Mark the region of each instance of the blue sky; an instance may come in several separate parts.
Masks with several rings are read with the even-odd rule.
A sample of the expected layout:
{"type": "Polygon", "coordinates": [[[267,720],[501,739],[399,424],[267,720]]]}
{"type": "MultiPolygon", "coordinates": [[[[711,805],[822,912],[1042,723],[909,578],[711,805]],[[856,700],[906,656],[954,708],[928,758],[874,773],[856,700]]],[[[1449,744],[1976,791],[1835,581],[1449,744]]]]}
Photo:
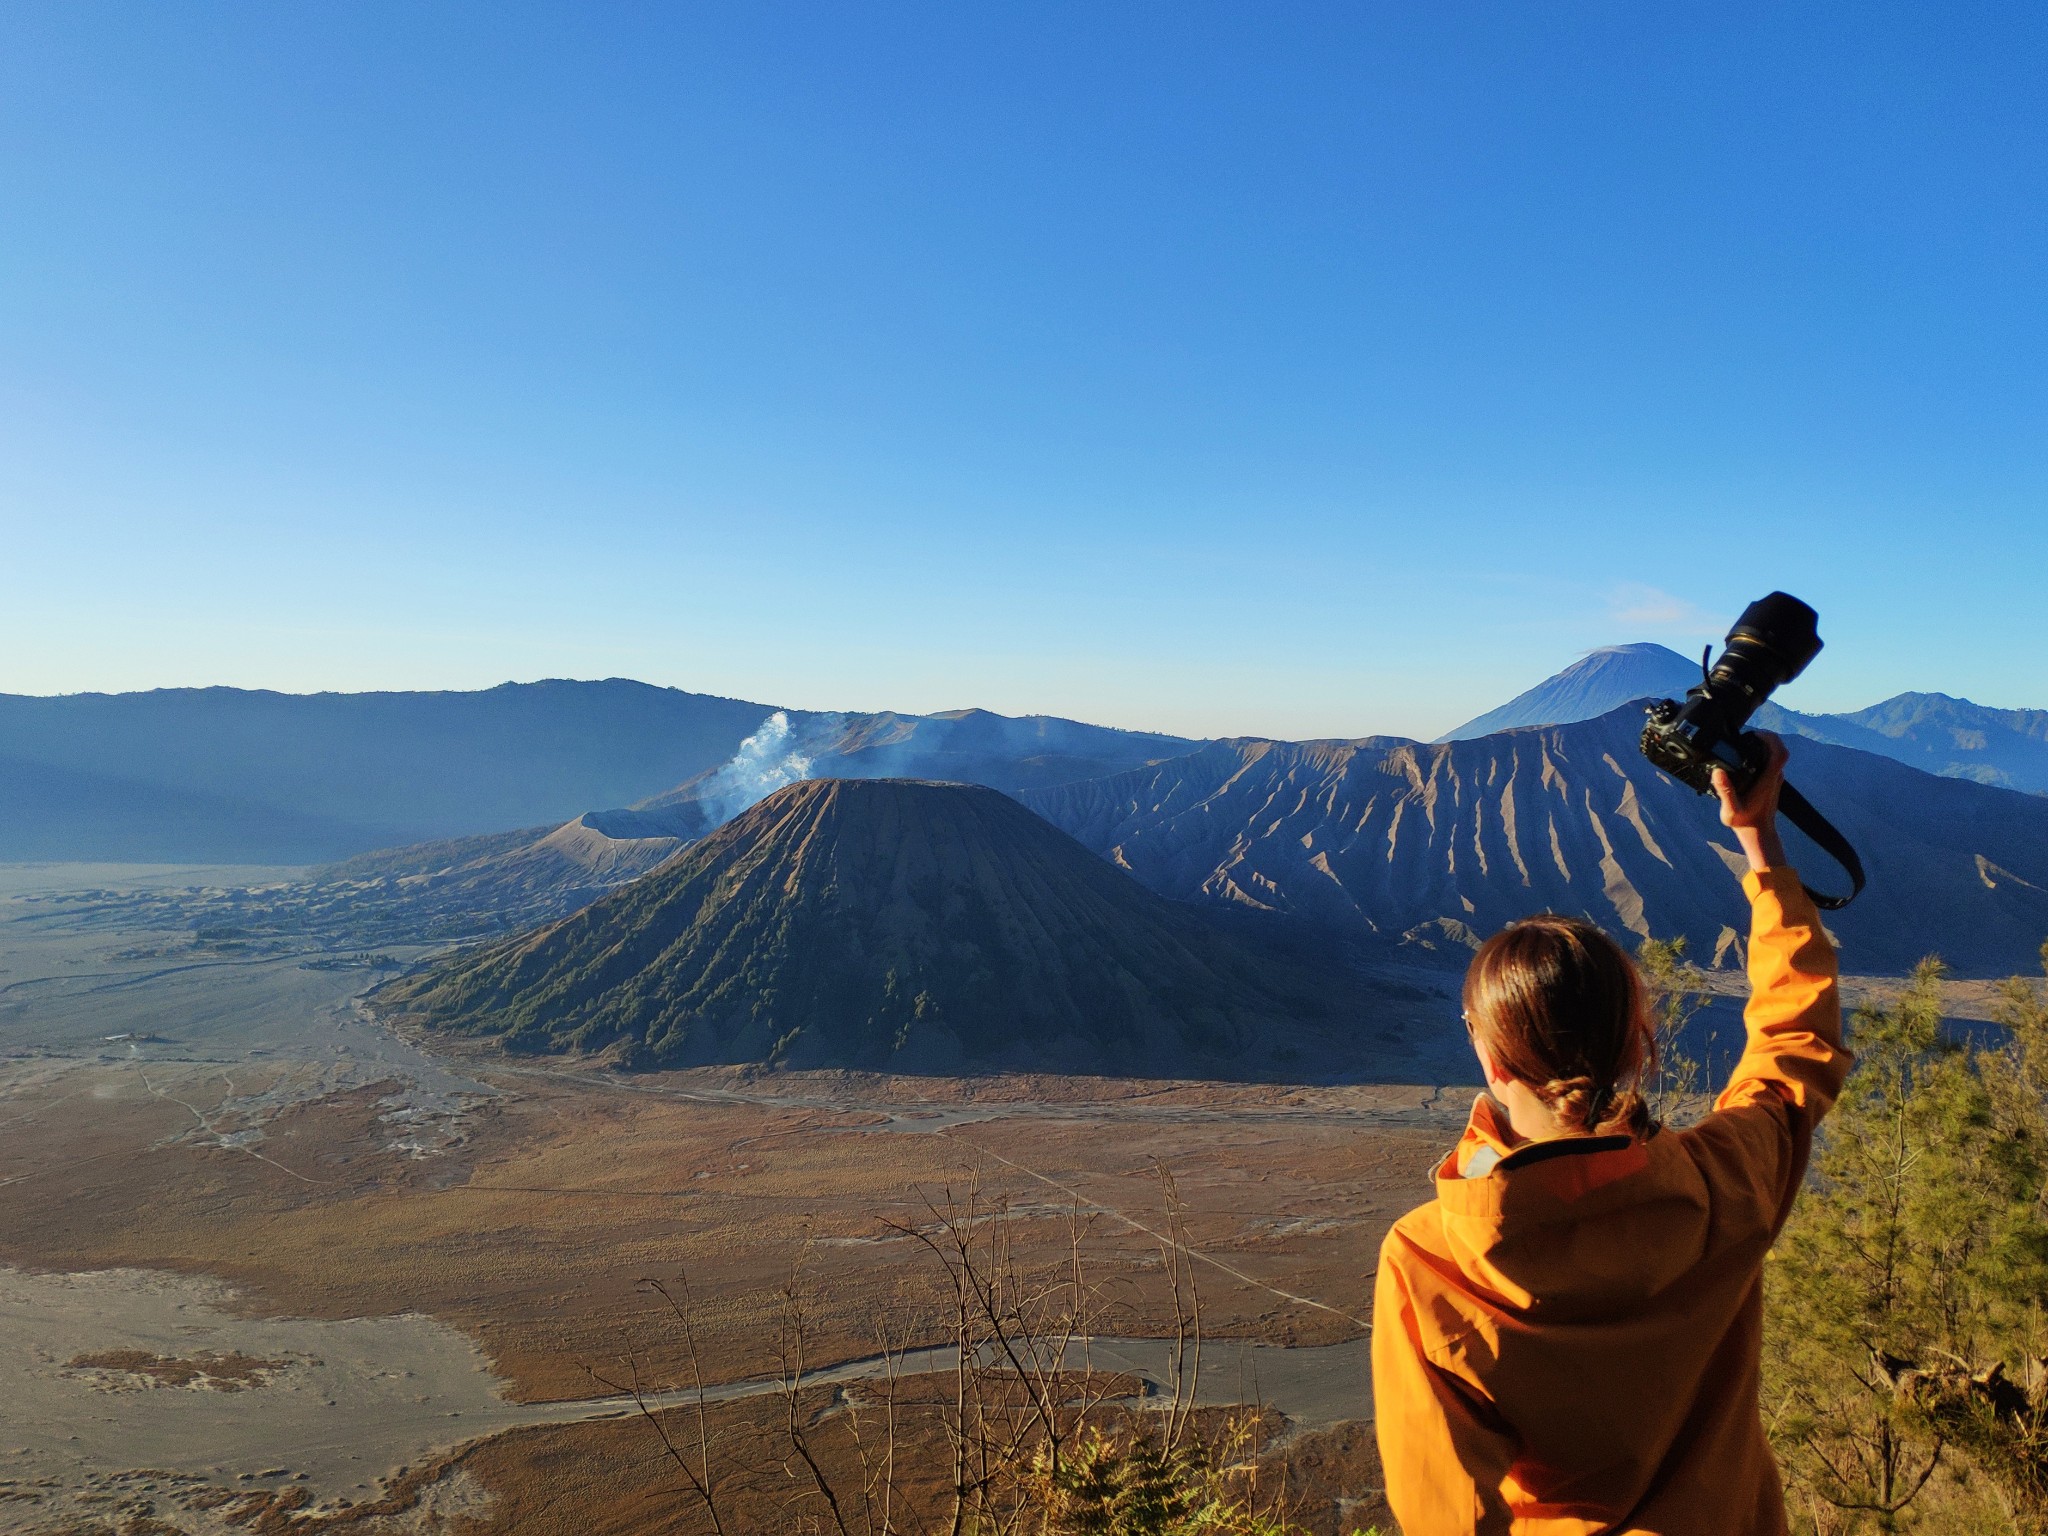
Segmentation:
{"type": "Polygon", "coordinates": [[[1910,687],[2048,707],[2047,12],[2036,6],[935,4],[122,6],[23,3],[0,16],[0,691],[49,692],[221,682],[288,689],[481,686],[514,677],[622,675],[796,706],[1036,710],[1200,734],[1436,734],[1601,643],[1647,638],[1696,649],[1751,597],[1782,585],[1819,606],[1829,649],[1787,699],[1806,709],[1851,708],[1910,687]]]}

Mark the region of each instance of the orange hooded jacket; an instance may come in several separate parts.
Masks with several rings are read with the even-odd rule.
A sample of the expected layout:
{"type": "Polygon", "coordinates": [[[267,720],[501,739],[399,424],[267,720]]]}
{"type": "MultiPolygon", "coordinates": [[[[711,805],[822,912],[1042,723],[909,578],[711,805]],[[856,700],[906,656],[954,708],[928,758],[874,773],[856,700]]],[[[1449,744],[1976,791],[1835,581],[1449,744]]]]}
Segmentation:
{"type": "Polygon", "coordinates": [[[1745,877],[1752,910],[1746,1050],[1710,1116],[1687,1130],[1513,1144],[1505,1113],[1482,1095],[1458,1144],[1435,1172],[1437,1198],[1397,1221],[1380,1250],[1372,1347],[1377,1424],[1388,1499],[1407,1536],[1707,1536],[1784,1532],[1781,1483],[1760,1423],[1761,1265],[1801,1186],[1815,1126],[1837,1096],[1851,1060],[1841,1044],[1835,957],[1816,911],[1789,867],[1745,877]]]}

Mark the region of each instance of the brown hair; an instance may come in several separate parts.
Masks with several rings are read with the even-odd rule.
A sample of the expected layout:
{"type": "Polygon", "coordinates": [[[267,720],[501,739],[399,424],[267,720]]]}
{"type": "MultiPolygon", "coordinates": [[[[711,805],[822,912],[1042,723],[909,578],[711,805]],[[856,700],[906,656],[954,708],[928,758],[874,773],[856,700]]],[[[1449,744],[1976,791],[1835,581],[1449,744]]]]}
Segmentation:
{"type": "Polygon", "coordinates": [[[1531,1087],[1574,1132],[1646,1134],[1651,1118],[1637,1083],[1657,1059],[1656,1042],[1647,1018],[1641,982],[1633,961],[1609,936],[1588,922],[1546,913],[1508,926],[1482,944],[1468,970],[1462,993],[1467,1021],[1497,1070],[1531,1087]]]}

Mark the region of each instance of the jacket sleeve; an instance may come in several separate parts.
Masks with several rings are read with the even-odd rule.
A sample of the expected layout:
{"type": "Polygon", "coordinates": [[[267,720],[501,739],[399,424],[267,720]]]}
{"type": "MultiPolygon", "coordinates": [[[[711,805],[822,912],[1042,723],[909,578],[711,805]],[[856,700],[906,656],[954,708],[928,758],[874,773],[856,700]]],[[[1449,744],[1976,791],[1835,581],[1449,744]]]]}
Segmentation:
{"type": "Polygon", "coordinates": [[[1689,1133],[1706,1161],[1739,1164],[1740,1182],[1753,1193],[1765,1219],[1781,1225],[1803,1178],[1814,1129],[1838,1096],[1853,1058],[1843,1047],[1836,956],[1816,910],[1791,867],[1777,867],[1746,875],[1743,884],[1753,909],[1748,964],[1751,994],[1745,1013],[1746,1047],[1709,1118],[1689,1133]]]}
{"type": "Polygon", "coordinates": [[[1393,1256],[1405,1241],[1397,1226],[1383,1247],[1376,1285],[1372,1350],[1375,1419],[1387,1500],[1401,1528],[1412,1536],[1509,1536],[1512,1519],[1501,1487],[1515,1458],[1515,1440],[1510,1429],[1473,1385],[1428,1359],[1411,1293],[1393,1256]]]}

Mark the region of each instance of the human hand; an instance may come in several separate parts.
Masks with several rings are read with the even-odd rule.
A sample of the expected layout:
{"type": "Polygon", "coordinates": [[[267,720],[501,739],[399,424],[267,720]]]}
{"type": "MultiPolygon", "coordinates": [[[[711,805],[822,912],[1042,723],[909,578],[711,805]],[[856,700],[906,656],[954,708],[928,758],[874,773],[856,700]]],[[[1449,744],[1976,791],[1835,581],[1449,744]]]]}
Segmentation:
{"type": "Polygon", "coordinates": [[[1746,792],[1738,796],[1726,770],[1716,768],[1711,778],[1720,803],[1720,821],[1733,831],[1753,871],[1779,866],[1787,862],[1776,824],[1778,802],[1789,752],[1783,740],[1773,733],[1762,732],[1758,734],[1769,748],[1769,761],[1746,792]]]}

